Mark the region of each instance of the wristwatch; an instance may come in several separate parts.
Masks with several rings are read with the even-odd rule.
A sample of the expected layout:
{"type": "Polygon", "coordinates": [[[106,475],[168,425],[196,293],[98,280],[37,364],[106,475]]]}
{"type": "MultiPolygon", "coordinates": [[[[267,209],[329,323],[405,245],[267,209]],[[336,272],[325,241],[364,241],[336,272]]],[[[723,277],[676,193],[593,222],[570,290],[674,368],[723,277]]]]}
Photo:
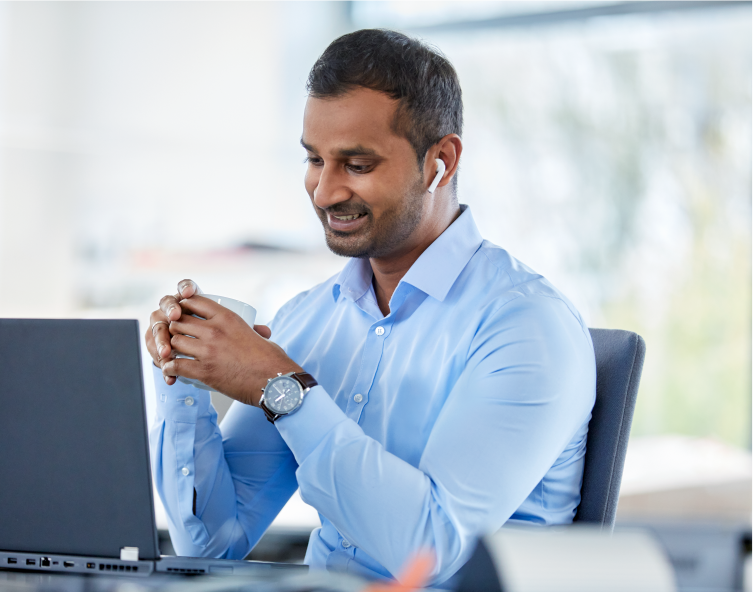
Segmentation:
{"type": "Polygon", "coordinates": [[[269,421],[273,423],[279,418],[296,412],[302,405],[304,396],[308,393],[311,388],[318,385],[315,379],[309,374],[305,372],[296,373],[291,372],[286,374],[279,374],[275,378],[268,379],[267,385],[262,389],[263,394],[260,400],[260,407],[265,413],[269,421]]]}

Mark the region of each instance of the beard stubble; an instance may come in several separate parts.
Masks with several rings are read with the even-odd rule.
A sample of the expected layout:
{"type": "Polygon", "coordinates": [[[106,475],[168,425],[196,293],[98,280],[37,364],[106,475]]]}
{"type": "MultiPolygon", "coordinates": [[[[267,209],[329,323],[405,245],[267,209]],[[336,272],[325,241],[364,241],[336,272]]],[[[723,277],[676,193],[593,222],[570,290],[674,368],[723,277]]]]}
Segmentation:
{"type": "MultiPolygon", "coordinates": [[[[367,211],[368,221],[366,227],[353,234],[332,230],[327,221],[327,212],[315,206],[315,210],[323,225],[327,247],[336,255],[354,258],[379,258],[388,256],[400,250],[420,223],[422,218],[425,202],[425,191],[421,177],[406,190],[398,207],[385,211],[380,219],[375,222],[371,211],[367,211]]],[[[339,208],[335,207],[328,208],[331,213],[337,214],[339,208]]]]}

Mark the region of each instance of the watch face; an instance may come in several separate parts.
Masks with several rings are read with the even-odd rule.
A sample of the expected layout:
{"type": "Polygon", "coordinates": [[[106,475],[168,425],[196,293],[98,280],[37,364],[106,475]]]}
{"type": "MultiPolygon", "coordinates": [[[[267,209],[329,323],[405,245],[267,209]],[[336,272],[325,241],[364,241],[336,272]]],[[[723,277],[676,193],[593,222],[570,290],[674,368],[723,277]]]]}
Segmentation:
{"type": "Polygon", "coordinates": [[[295,380],[289,377],[284,376],[275,378],[270,381],[265,389],[264,400],[266,407],[276,414],[285,414],[290,412],[298,406],[302,400],[303,390],[300,384],[295,380]]]}

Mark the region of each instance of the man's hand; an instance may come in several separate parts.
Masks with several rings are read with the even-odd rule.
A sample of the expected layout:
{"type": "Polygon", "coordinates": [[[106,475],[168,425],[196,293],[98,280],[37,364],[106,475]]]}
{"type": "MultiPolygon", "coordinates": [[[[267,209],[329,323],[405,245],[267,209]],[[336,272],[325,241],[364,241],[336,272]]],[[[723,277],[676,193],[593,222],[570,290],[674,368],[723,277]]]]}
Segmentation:
{"type": "MultiPolygon", "coordinates": [[[[270,332],[268,327],[257,325],[253,329],[238,315],[213,301],[198,295],[177,301],[181,314],[177,319],[173,319],[177,314],[167,299],[164,315],[171,319],[169,326],[171,351],[177,351],[195,359],[177,358],[166,359],[161,353],[161,367],[167,382],[178,375],[199,380],[214,389],[245,404],[258,405],[267,380],[278,373],[303,372],[302,368],[287,356],[283,349],[268,339],[270,332]]],[[[186,290],[181,291],[179,286],[179,293],[185,297],[186,290]]]]}
{"type": "MultiPolygon", "coordinates": [[[[174,358],[175,352],[171,346],[171,335],[169,329],[170,322],[180,320],[182,313],[180,302],[184,299],[203,293],[198,285],[190,279],[185,279],[178,283],[177,294],[164,296],[159,303],[160,308],[152,313],[150,317],[150,327],[146,330],[145,339],[147,349],[157,367],[163,368],[164,364],[174,358]]],[[[264,338],[269,339],[271,333],[268,327],[261,325],[255,325],[254,330],[264,338]]],[[[163,374],[167,385],[173,385],[176,381],[175,376],[163,374]]]]}
{"type": "MultiPolygon", "coordinates": [[[[166,295],[160,300],[159,309],[150,314],[150,325],[145,334],[145,340],[147,349],[152,358],[155,365],[162,368],[163,364],[174,356],[170,343],[171,336],[168,329],[170,321],[179,319],[181,315],[180,299],[203,293],[197,284],[188,278],[178,283],[177,289],[178,293],[172,296],[166,295]]],[[[166,377],[167,384],[172,385],[177,381],[174,377],[166,377]]]]}

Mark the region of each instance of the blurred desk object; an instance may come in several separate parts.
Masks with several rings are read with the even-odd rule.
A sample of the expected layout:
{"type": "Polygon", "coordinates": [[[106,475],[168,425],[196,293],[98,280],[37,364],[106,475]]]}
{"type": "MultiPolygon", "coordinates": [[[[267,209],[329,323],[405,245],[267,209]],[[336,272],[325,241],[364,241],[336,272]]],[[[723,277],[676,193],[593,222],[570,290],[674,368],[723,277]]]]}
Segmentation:
{"type": "Polygon", "coordinates": [[[597,525],[574,525],[562,527],[540,528],[505,528],[482,539],[461,574],[458,592],[672,592],[676,590],[672,568],[656,539],[650,533],[638,529],[617,531],[611,534],[597,525]]]}
{"type": "Polygon", "coordinates": [[[677,435],[665,435],[633,438],[628,450],[615,528],[626,526],[641,526],[654,533],[667,552],[674,569],[679,590],[692,592],[751,590],[752,459],[751,453],[715,440],[677,435]]]}
{"type": "Polygon", "coordinates": [[[673,568],[679,592],[722,592],[751,591],[751,524],[746,524],[682,521],[655,521],[650,523],[621,523],[616,529],[640,527],[653,534],[664,549],[673,568]]]}

